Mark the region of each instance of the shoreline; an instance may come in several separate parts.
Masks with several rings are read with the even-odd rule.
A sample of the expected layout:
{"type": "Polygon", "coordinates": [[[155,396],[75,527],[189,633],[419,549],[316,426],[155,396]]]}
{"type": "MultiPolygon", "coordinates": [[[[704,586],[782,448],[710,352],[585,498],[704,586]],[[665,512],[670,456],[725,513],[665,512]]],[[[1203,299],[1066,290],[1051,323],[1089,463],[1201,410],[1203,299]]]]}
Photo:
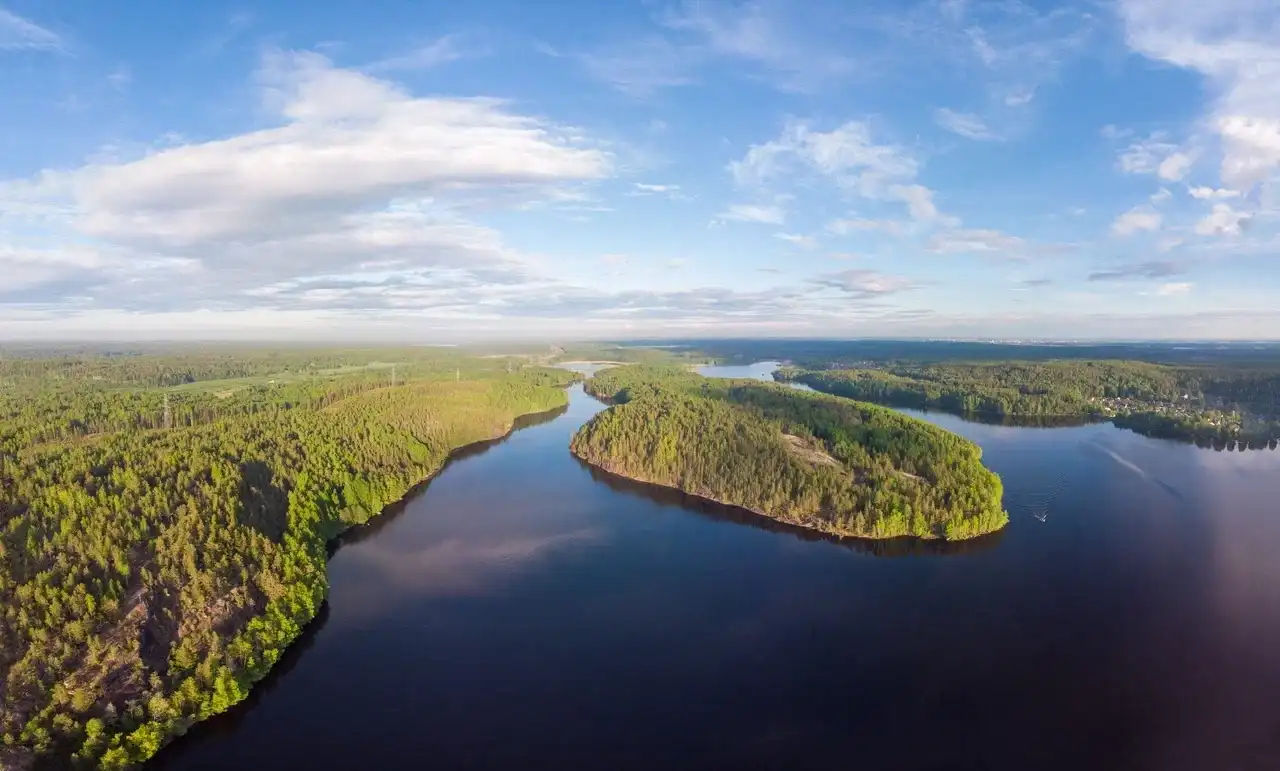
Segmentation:
{"type": "Polygon", "coordinates": [[[1162,433],[1158,430],[1146,430],[1130,421],[1141,421],[1145,416],[1165,417],[1157,412],[1136,412],[1110,415],[1097,412],[1067,413],[1030,413],[966,412],[947,408],[943,406],[849,396],[820,388],[805,380],[783,380],[778,383],[803,383],[816,392],[853,401],[859,401],[899,410],[907,409],[928,413],[932,412],[948,415],[971,423],[1040,429],[1053,429],[1105,424],[1148,438],[1193,445],[1201,449],[1216,449],[1217,445],[1239,451],[1259,451],[1272,449],[1269,445],[1273,438],[1242,434],[1229,436],[1175,432],[1162,433]]]}
{"type": "Polygon", "coordinates": [[[630,482],[676,492],[699,501],[725,507],[757,517],[772,524],[795,528],[820,536],[833,538],[839,541],[855,541],[869,543],[879,543],[905,539],[921,543],[944,544],[959,544],[991,536],[1004,530],[1004,526],[996,530],[979,533],[959,539],[950,539],[935,535],[928,537],[906,534],[882,536],[860,535],[810,525],[800,522],[774,516],[755,508],[690,491],[674,485],[642,478],[617,471],[586,457],[571,446],[570,451],[572,455],[595,470],[630,482]]]}
{"type": "Polygon", "coordinates": [[[328,569],[329,562],[343,545],[354,541],[356,536],[368,531],[370,535],[405,509],[410,501],[420,494],[453,463],[505,440],[525,426],[521,422],[548,415],[565,410],[569,403],[568,386],[560,390],[564,398],[563,403],[549,409],[515,415],[506,424],[503,432],[455,446],[445,456],[438,467],[363,522],[350,524],[324,539],[325,562],[324,589],[322,599],[315,612],[299,624],[298,632],[280,650],[280,655],[262,672],[248,681],[245,694],[227,708],[193,721],[171,736],[161,745],[156,753],[141,761],[144,766],[169,751],[197,726],[231,716],[250,702],[258,691],[258,686],[275,674],[279,665],[311,631],[327,609],[327,600],[330,588],[328,569]]]}

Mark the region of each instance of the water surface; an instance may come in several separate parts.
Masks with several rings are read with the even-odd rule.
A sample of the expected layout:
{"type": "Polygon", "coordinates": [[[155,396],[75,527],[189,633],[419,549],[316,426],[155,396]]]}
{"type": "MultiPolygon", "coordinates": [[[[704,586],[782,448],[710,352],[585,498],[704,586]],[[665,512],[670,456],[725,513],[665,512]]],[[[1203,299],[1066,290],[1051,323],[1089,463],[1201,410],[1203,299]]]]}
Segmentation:
{"type": "MultiPolygon", "coordinates": [[[[744,365],[707,365],[696,368],[699,373],[709,377],[738,378],[747,378],[760,380],[768,382],[774,382],[772,374],[775,370],[782,366],[782,362],[774,360],[756,362],[744,365]]],[[[804,390],[813,390],[804,383],[790,383],[789,385],[804,390]]]]}
{"type": "Polygon", "coordinates": [[[602,406],[576,387],[567,409],[530,422],[505,440],[465,454],[401,509],[348,536],[329,562],[332,592],[324,614],[276,672],[236,711],[196,727],[157,760],[162,768],[726,768],[1245,769],[1280,768],[1280,610],[1280,452],[1220,452],[1144,437],[1103,424],[1051,429],[981,425],[938,413],[921,416],[978,442],[988,465],[1003,476],[1012,522],[1002,535],[953,551],[817,538],[594,472],[568,454],[569,437],[602,406]]]}

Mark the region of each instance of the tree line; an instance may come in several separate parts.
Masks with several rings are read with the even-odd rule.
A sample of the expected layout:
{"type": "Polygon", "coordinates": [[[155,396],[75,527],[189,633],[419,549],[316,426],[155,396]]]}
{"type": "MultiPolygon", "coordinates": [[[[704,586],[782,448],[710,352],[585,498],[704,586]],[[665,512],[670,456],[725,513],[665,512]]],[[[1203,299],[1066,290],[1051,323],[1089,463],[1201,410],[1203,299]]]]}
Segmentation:
{"type": "Polygon", "coordinates": [[[1238,443],[1245,447],[1271,447],[1280,433],[1280,372],[1267,368],[1212,366],[1173,366],[1134,361],[1049,360],[1033,361],[918,363],[892,363],[848,369],[807,370],[791,367],[780,368],[774,375],[777,380],[802,382],[822,392],[897,406],[938,409],[964,415],[1012,417],[1074,416],[1103,420],[1146,434],[1210,444],[1238,443]]]}

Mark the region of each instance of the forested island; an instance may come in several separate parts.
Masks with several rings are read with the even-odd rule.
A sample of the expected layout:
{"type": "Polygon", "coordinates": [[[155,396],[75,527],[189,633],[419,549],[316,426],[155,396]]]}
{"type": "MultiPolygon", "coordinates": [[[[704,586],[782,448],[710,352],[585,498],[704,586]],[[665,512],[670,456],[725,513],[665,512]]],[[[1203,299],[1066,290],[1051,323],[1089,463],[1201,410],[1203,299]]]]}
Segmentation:
{"type": "Polygon", "coordinates": [[[1149,435],[1193,441],[1203,444],[1249,448],[1273,447],[1280,434],[1280,417],[1275,411],[1280,399],[1280,376],[1268,369],[1167,365],[1133,361],[1049,360],[1027,361],[912,363],[868,363],[856,368],[814,369],[783,367],[773,374],[776,380],[804,383],[822,392],[889,405],[937,409],[967,416],[1030,418],[1073,416],[1096,420],[1111,420],[1117,425],[1149,435]]]}
{"type": "Polygon", "coordinates": [[[452,449],[507,433],[516,417],[562,406],[570,373],[528,365],[529,359],[465,357],[440,348],[371,351],[223,351],[214,353],[17,355],[0,360],[0,744],[0,768],[27,768],[41,761],[119,768],[145,761],[176,733],[240,701],[316,614],[326,595],[326,543],[344,529],[366,521],[440,469],[452,449]]]}
{"type": "Polygon", "coordinates": [[[978,446],[943,429],[878,406],[753,381],[706,378],[679,367],[634,365],[603,370],[587,381],[588,392],[616,404],[582,427],[572,440],[571,451],[591,465],[628,478],[669,487],[798,526],[840,536],[882,538],[968,539],[1001,529],[1007,522],[1000,479],[982,465],[978,446]]]}

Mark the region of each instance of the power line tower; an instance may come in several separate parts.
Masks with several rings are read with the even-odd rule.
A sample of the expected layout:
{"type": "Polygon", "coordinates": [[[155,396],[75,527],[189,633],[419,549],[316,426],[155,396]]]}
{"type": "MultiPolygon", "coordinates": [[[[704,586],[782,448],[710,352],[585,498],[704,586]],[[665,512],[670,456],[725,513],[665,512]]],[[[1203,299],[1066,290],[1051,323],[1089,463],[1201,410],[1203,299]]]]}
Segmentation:
{"type": "Polygon", "coordinates": [[[391,368],[391,386],[395,387],[397,383],[396,370],[396,365],[393,364],[391,368]]]}
{"type": "Polygon", "coordinates": [[[166,391],[163,396],[163,428],[167,430],[172,427],[172,418],[169,399],[169,395],[166,391]]]}
{"type": "Polygon", "coordinates": [[[460,382],[460,367],[455,369],[455,382],[460,382]]]}

